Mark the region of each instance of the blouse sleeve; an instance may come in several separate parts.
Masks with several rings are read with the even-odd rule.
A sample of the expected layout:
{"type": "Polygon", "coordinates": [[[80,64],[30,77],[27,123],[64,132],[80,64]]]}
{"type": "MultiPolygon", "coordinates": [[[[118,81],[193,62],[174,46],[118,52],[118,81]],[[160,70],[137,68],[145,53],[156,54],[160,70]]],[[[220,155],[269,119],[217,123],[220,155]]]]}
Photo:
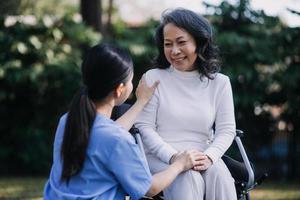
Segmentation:
{"type": "Polygon", "coordinates": [[[147,192],[150,188],[152,183],[152,176],[149,170],[149,168],[144,156],[142,156],[137,144],[134,143],[134,138],[133,141],[128,140],[120,139],[114,147],[111,154],[108,165],[109,168],[115,176],[118,181],[121,185],[124,190],[130,195],[132,199],[137,200],[143,197],[147,192]]]}
{"type": "MultiPolygon", "coordinates": [[[[155,91],[154,94],[141,113],[136,121],[135,126],[140,130],[144,146],[147,151],[156,156],[161,160],[169,165],[169,161],[173,154],[177,153],[177,152],[173,147],[162,140],[162,139],[156,131],[156,126],[157,112],[159,104],[159,85],[158,87],[155,91]]],[[[157,79],[156,80],[152,79],[151,78],[148,73],[146,73],[145,78],[148,85],[152,85],[157,79]]]]}
{"type": "Polygon", "coordinates": [[[235,125],[234,108],[232,91],[230,82],[228,77],[226,77],[226,81],[222,90],[221,90],[217,99],[216,109],[215,130],[215,137],[213,141],[207,149],[203,152],[210,157],[214,163],[219,160],[224,153],[225,153],[232,143],[235,136],[235,130],[236,126],[235,125]]]}

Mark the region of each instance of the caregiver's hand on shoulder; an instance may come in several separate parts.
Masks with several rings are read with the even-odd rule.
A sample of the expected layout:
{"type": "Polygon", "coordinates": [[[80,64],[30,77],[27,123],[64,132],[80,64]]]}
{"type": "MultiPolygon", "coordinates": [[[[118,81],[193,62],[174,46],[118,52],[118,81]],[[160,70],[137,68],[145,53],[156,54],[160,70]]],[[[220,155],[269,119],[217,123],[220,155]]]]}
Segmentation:
{"type": "Polygon", "coordinates": [[[151,86],[148,86],[146,82],[144,75],[140,80],[136,90],[136,94],[137,100],[138,101],[146,105],[151,98],[153,94],[159,83],[159,81],[153,82],[155,83],[151,86]]]}

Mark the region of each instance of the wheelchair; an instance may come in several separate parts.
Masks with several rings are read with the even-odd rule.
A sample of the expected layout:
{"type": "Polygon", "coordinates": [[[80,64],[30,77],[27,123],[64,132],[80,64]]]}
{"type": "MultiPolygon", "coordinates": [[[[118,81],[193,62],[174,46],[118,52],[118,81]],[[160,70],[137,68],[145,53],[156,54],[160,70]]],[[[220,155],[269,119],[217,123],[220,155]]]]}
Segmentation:
{"type": "MultiPolygon", "coordinates": [[[[231,174],[235,181],[235,185],[237,194],[237,200],[250,200],[250,194],[249,192],[259,185],[268,177],[268,173],[259,174],[261,175],[255,174],[254,166],[249,160],[244,147],[241,140],[244,134],[243,130],[236,129],[236,135],[234,139],[237,145],[240,154],[243,160],[241,161],[236,160],[227,155],[223,155],[222,158],[224,162],[228,168],[231,174]]],[[[135,140],[139,147],[143,155],[145,155],[144,149],[140,133],[138,129],[133,126],[129,131],[135,139],[135,140]]],[[[131,104],[124,104],[115,107],[112,114],[112,119],[116,119],[126,112],[130,108],[131,104]]],[[[163,200],[163,191],[161,193],[151,198],[147,197],[142,198],[142,200],[163,200]]]]}

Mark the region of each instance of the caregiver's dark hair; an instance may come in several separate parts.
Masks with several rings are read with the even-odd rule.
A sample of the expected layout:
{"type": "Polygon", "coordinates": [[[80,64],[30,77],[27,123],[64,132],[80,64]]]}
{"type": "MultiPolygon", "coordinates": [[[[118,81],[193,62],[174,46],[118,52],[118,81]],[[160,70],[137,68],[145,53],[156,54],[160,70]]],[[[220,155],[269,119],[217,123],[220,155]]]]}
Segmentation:
{"type": "Polygon", "coordinates": [[[108,44],[100,44],[91,48],[88,52],[82,64],[82,77],[84,86],[80,90],[74,97],[71,103],[66,122],[63,140],[61,150],[61,155],[63,164],[62,168],[61,181],[67,181],[67,184],[71,177],[79,173],[83,166],[92,126],[96,115],[96,111],[94,103],[102,100],[120,84],[128,81],[130,76],[133,72],[133,64],[130,55],[126,52],[118,48],[108,44]]]}
{"type": "Polygon", "coordinates": [[[159,54],[154,61],[154,66],[163,69],[167,68],[171,65],[167,60],[164,54],[164,39],[163,30],[165,25],[171,23],[187,32],[192,35],[196,42],[197,47],[196,49],[198,56],[195,62],[197,68],[201,75],[201,77],[204,76],[210,79],[214,78],[214,74],[220,70],[220,66],[219,53],[218,49],[213,43],[213,38],[212,27],[205,18],[199,15],[192,11],[182,8],[178,8],[174,10],[166,10],[162,15],[161,22],[159,26],[157,27],[155,35],[155,39],[159,54]]]}

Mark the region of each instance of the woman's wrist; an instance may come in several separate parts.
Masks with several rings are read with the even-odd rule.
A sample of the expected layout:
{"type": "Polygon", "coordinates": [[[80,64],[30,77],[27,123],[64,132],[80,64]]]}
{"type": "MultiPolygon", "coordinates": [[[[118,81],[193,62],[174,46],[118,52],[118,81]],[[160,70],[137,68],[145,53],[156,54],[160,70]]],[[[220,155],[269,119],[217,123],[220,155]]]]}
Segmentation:
{"type": "Polygon", "coordinates": [[[136,103],[142,106],[145,106],[148,102],[150,100],[148,100],[144,98],[137,98],[136,103]]]}
{"type": "Polygon", "coordinates": [[[177,161],[173,160],[173,161],[174,162],[170,163],[170,167],[174,167],[176,170],[178,174],[184,171],[184,165],[185,167],[184,163],[177,161]]]}

